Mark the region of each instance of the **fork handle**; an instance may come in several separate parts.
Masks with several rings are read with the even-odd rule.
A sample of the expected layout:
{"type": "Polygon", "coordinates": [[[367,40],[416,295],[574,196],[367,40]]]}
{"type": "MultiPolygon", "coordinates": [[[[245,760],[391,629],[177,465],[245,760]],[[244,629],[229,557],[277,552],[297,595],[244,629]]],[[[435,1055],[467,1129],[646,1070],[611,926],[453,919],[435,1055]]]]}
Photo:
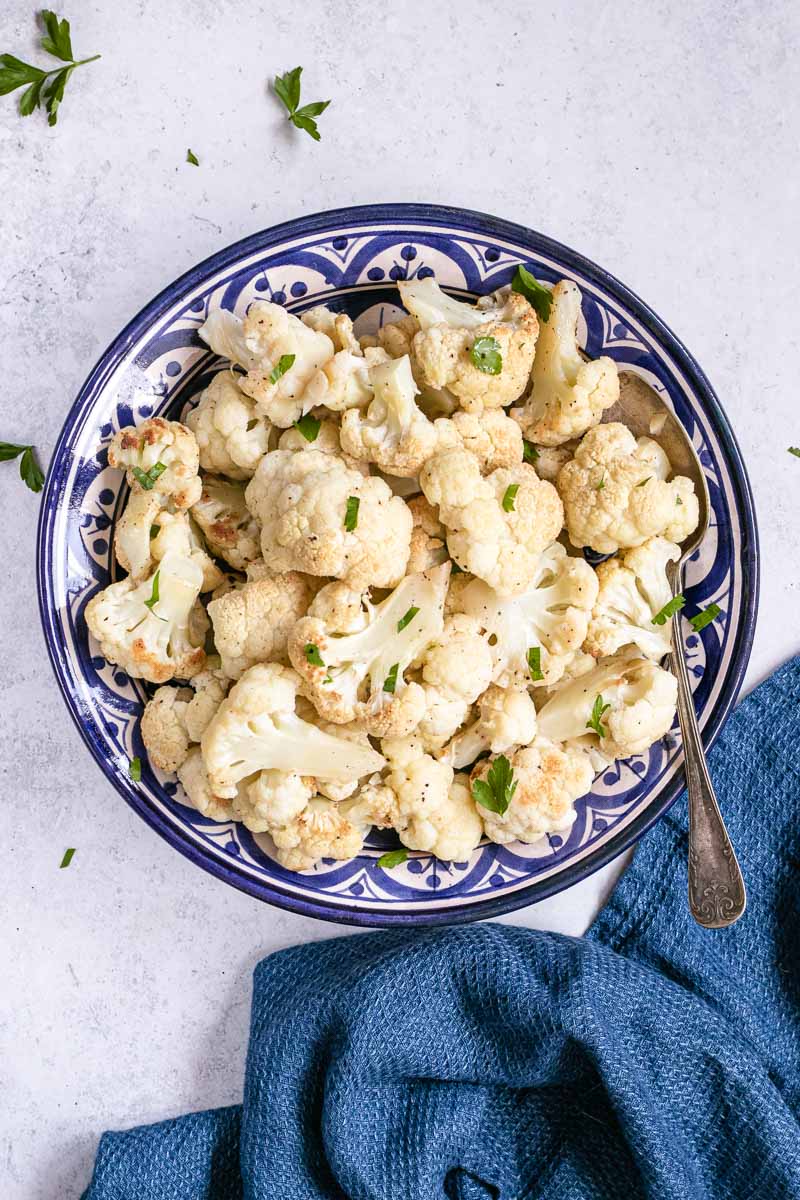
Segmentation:
{"type": "MultiPolygon", "coordinates": [[[[712,929],[725,928],[736,922],[743,914],[746,904],[746,891],[740,868],[721,815],[709,774],[691,691],[678,616],[672,622],[672,663],[678,686],[678,714],[683,743],[689,815],[688,856],[688,895],[691,914],[701,926],[712,929]]],[[[682,579],[679,575],[676,591],[681,591],[682,579]]]]}

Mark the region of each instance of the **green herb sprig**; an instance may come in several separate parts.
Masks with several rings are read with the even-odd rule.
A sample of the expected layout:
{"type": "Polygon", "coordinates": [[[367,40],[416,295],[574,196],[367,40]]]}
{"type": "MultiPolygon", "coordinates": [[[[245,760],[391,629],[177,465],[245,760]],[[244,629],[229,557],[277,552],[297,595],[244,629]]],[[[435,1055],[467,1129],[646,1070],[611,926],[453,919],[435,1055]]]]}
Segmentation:
{"type": "Polygon", "coordinates": [[[298,108],[300,100],[302,67],[297,67],[275,78],[273,86],[276,94],[287,109],[289,121],[297,128],[306,132],[316,141],[320,141],[320,136],[315,118],[321,115],[330,104],[330,100],[322,102],[313,102],[298,108]]]}
{"type": "Polygon", "coordinates": [[[309,643],[304,646],[304,651],[307,662],[311,665],[323,668],[325,668],[325,664],[321,656],[320,650],[315,644],[309,643]]]}
{"type": "Polygon", "coordinates": [[[716,619],[720,614],[722,610],[716,603],[712,603],[709,607],[689,619],[690,623],[695,632],[699,632],[716,619]]]}
{"type": "Polygon", "coordinates": [[[69,867],[75,854],[75,848],[67,848],[65,851],[60,864],[60,869],[64,869],[69,867]]]}
{"type": "Polygon", "coordinates": [[[41,492],[44,480],[44,475],[38,463],[34,446],[0,442],[0,461],[10,461],[20,458],[20,477],[29,489],[36,493],[41,492]]]}
{"type": "Polygon", "coordinates": [[[312,443],[317,439],[322,422],[309,414],[308,413],[295,422],[295,428],[300,432],[307,442],[312,443]]]}
{"type": "Polygon", "coordinates": [[[157,480],[167,469],[165,464],[160,461],[155,464],[146,472],[141,468],[135,465],[131,470],[133,475],[139,484],[144,490],[148,491],[153,489],[157,480]]]}
{"type": "Polygon", "coordinates": [[[540,453],[533,443],[527,439],[523,439],[523,461],[534,466],[540,457],[540,453]]]}
{"type": "Polygon", "coordinates": [[[358,522],[358,516],[360,504],[360,497],[349,496],[347,500],[344,527],[347,532],[352,532],[356,529],[358,522]]]}
{"type": "Polygon", "coordinates": [[[549,289],[538,282],[532,273],[520,264],[511,284],[512,290],[524,296],[535,310],[540,320],[544,322],[548,321],[552,306],[552,293],[549,289]]]}
{"type": "Polygon", "coordinates": [[[383,691],[390,694],[394,694],[396,690],[397,681],[399,669],[399,663],[396,663],[391,666],[383,685],[383,691]]]}
{"type": "Polygon", "coordinates": [[[294,354],[285,354],[280,356],[278,362],[270,373],[268,378],[270,384],[275,385],[288,371],[294,364],[296,357],[294,354]]]}
{"type": "Polygon", "coordinates": [[[411,622],[420,610],[418,607],[412,606],[397,623],[397,633],[402,632],[411,622]]]}
{"type": "Polygon", "coordinates": [[[377,861],[377,865],[384,869],[390,869],[403,863],[408,860],[408,852],[405,848],[401,848],[384,853],[377,861]]]}
{"type": "Polygon", "coordinates": [[[500,344],[494,337],[484,336],[475,339],[469,353],[470,358],[474,366],[483,373],[491,375],[499,375],[502,370],[502,356],[500,344]]]}
{"type": "Polygon", "coordinates": [[[486,780],[473,780],[471,788],[473,797],[477,803],[491,811],[501,815],[506,812],[518,785],[509,761],[504,755],[499,755],[494,761],[488,771],[486,780]]]}
{"type": "Polygon", "coordinates": [[[800,458],[800,447],[788,447],[788,452],[796,457],[800,458]]]}
{"type": "Polygon", "coordinates": [[[544,679],[544,675],[541,669],[541,648],[538,646],[528,648],[526,657],[531,679],[534,682],[539,682],[544,679]]]}
{"type": "Polygon", "coordinates": [[[100,54],[76,61],[73,53],[69,21],[61,19],[51,10],[42,10],[40,15],[44,31],[39,44],[43,50],[67,65],[46,70],[27,63],[10,54],[0,54],[0,95],[6,95],[21,88],[25,88],[19,99],[19,111],[21,116],[28,116],[44,104],[50,126],[55,126],[67,83],[75,69],[99,59],[100,54]]]}
{"type": "Polygon", "coordinates": [[[655,625],[661,626],[665,625],[666,621],[682,609],[685,605],[686,601],[684,596],[679,593],[667,602],[660,611],[655,614],[651,619],[651,623],[655,625]]]}
{"type": "Polygon", "coordinates": [[[508,486],[503,496],[502,503],[502,507],[505,512],[510,512],[515,510],[515,499],[520,485],[515,483],[508,486]]]}
{"type": "Polygon", "coordinates": [[[199,166],[200,164],[199,160],[191,148],[187,150],[186,162],[192,165],[199,166]]]}
{"type": "Polygon", "coordinates": [[[589,721],[586,724],[586,728],[593,730],[601,739],[607,736],[607,731],[602,724],[602,718],[604,714],[610,707],[610,703],[604,703],[602,695],[598,695],[595,699],[589,721]]]}

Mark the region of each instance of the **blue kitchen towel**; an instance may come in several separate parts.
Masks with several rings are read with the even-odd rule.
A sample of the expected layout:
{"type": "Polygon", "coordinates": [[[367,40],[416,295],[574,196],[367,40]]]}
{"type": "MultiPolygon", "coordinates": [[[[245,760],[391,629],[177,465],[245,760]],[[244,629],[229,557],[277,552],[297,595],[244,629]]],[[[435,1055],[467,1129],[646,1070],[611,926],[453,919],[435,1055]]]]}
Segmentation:
{"type": "Polygon", "coordinates": [[[686,815],[683,801],[642,841],[630,868],[587,937],[578,939],[491,924],[442,930],[376,933],[299,947],[267,957],[256,970],[243,1106],[197,1114],[102,1138],[87,1200],[535,1200],[774,1200],[800,1197],[800,659],[784,667],[737,708],[711,756],[712,770],[749,887],[748,913],[734,929],[708,933],[691,922],[686,905],[686,815]]]}

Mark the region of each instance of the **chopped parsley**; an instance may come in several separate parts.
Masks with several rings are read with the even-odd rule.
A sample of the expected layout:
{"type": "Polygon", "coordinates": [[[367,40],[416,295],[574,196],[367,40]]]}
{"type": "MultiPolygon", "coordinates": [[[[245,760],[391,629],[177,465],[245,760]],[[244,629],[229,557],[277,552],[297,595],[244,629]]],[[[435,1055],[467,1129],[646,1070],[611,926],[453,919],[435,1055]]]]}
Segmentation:
{"type": "Polygon", "coordinates": [[[360,498],[351,496],[347,500],[344,527],[347,532],[352,532],[356,529],[358,522],[358,516],[360,504],[360,498]]]}
{"type": "Polygon", "coordinates": [[[377,865],[384,869],[390,869],[403,863],[408,860],[408,852],[405,848],[401,848],[384,853],[377,861],[377,865]]]}
{"type": "Polygon", "coordinates": [[[520,264],[511,284],[512,290],[524,296],[535,310],[540,320],[544,322],[548,321],[552,305],[552,291],[538,282],[532,273],[520,264]]]}
{"type": "Polygon", "coordinates": [[[399,663],[395,663],[391,667],[383,685],[383,691],[387,693],[394,694],[396,690],[397,680],[399,669],[399,663]]]}
{"type": "Polygon", "coordinates": [[[538,460],[540,456],[539,450],[535,447],[533,443],[527,439],[523,439],[523,456],[524,462],[534,465],[538,460]]]}
{"type": "Polygon", "coordinates": [[[4,442],[0,442],[0,461],[10,461],[20,457],[20,477],[29,489],[36,493],[42,490],[44,475],[36,458],[35,448],[31,445],[22,445],[4,442]]]}
{"type": "Polygon", "coordinates": [[[155,464],[146,472],[137,466],[132,468],[132,473],[135,479],[144,490],[148,491],[153,489],[157,480],[167,469],[165,464],[159,461],[155,464]]]}
{"type": "Polygon", "coordinates": [[[397,625],[397,633],[402,632],[410,623],[419,612],[419,608],[412,606],[398,622],[397,625]]]}
{"type": "Polygon", "coordinates": [[[318,667],[325,668],[325,664],[321,656],[319,649],[315,644],[309,643],[304,646],[304,651],[307,662],[312,665],[318,667]]]}
{"type": "Polygon", "coordinates": [[[635,485],[638,488],[642,487],[648,482],[649,482],[652,477],[651,476],[645,478],[635,485]]]}
{"type": "Polygon", "coordinates": [[[604,474],[600,479],[598,483],[594,485],[596,490],[602,490],[606,487],[605,481],[604,474]]]}
{"type": "Polygon", "coordinates": [[[494,337],[488,336],[476,338],[470,350],[470,358],[474,366],[483,373],[491,375],[499,375],[502,370],[502,357],[500,345],[494,337]]]}
{"type": "Polygon", "coordinates": [[[515,511],[515,500],[520,484],[512,484],[507,487],[503,496],[502,503],[503,510],[507,512],[515,511]]]}
{"type": "Polygon", "coordinates": [[[133,782],[140,782],[142,773],[141,759],[137,756],[130,760],[128,773],[130,778],[133,782]]]}
{"type": "Polygon", "coordinates": [[[301,417],[295,424],[295,428],[300,432],[307,442],[312,443],[317,439],[321,425],[321,421],[308,414],[301,417]]]}
{"type": "Polygon", "coordinates": [[[314,140],[319,141],[320,136],[315,118],[322,114],[329,105],[331,101],[313,102],[299,108],[302,67],[297,67],[275,78],[273,86],[276,94],[287,109],[288,118],[295,127],[308,133],[314,140]]]}
{"type": "Polygon", "coordinates": [[[160,567],[153,577],[151,595],[149,599],[144,601],[145,606],[153,613],[154,607],[159,601],[160,567]]]}
{"type": "Polygon", "coordinates": [[[690,623],[695,632],[699,632],[716,619],[720,614],[722,610],[716,603],[712,603],[709,607],[694,616],[690,619],[690,623]]]}
{"type": "Polygon", "coordinates": [[[595,699],[589,721],[586,724],[586,728],[593,730],[601,739],[607,735],[607,731],[602,724],[602,718],[605,712],[610,708],[610,704],[604,703],[602,695],[598,695],[595,699]]]}
{"type": "Polygon", "coordinates": [[[68,868],[75,854],[75,848],[67,848],[60,863],[60,869],[68,868]]]}
{"type": "Polygon", "coordinates": [[[543,680],[544,676],[541,667],[541,648],[538,646],[528,648],[526,657],[530,675],[532,681],[537,682],[543,680]]]}
{"type": "Polygon", "coordinates": [[[192,165],[198,166],[200,165],[199,160],[191,149],[187,149],[186,162],[192,165]]]}
{"type": "Polygon", "coordinates": [[[679,593],[666,603],[662,609],[652,617],[651,623],[655,625],[663,626],[667,620],[682,609],[686,602],[684,596],[679,593]]]}
{"type": "Polygon", "coordinates": [[[279,360],[269,375],[268,379],[269,383],[275,385],[290,369],[294,364],[296,356],[293,354],[285,354],[280,356],[279,360]]]}
{"type": "Polygon", "coordinates": [[[789,453],[799,458],[800,458],[800,447],[789,447],[788,450],[789,453]]]}
{"type": "Polygon", "coordinates": [[[473,780],[471,790],[475,802],[491,811],[501,815],[505,813],[517,788],[517,784],[509,759],[499,754],[490,767],[485,780],[473,780]]]}

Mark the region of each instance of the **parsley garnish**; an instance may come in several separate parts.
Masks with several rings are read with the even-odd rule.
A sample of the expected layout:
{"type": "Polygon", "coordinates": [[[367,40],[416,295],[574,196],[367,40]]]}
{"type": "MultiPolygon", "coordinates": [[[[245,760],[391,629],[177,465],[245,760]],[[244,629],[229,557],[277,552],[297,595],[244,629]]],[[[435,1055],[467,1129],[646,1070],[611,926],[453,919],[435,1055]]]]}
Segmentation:
{"type": "Polygon", "coordinates": [[[141,782],[141,775],[142,771],[140,758],[137,756],[130,760],[129,767],[129,776],[132,781],[137,782],[141,782]]]}
{"type": "Polygon", "coordinates": [[[537,462],[540,456],[539,450],[535,447],[533,443],[526,439],[523,439],[523,458],[525,462],[533,465],[537,462]]]}
{"type": "Polygon", "coordinates": [[[157,537],[160,531],[160,527],[157,523],[150,526],[150,539],[157,537]]]}
{"type": "Polygon", "coordinates": [[[40,43],[42,49],[68,65],[47,71],[22,61],[11,54],[0,55],[0,95],[5,95],[25,86],[19,101],[19,113],[24,116],[30,115],[44,103],[49,125],[55,125],[67,82],[75,68],[100,59],[100,55],[76,61],[73,54],[69,21],[60,19],[50,10],[42,10],[40,15],[45,30],[40,43]]]}
{"type": "Polygon", "coordinates": [[[544,676],[541,667],[541,648],[537,646],[528,649],[526,657],[530,675],[532,681],[537,682],[543,680],[544,676]]]}
{"type": "Polygon", "coordinates": [[[507,487],[502,500],[502,506],[504,511],[509,512],[514,511],[515,507],[515,500],[520,484],[512,484],[507,487]]]}
{"type": "Polygon", "coordinates": [[[595,485],[595,490],[602,490],[606,487],[604,475],[600,477],[600,481],[595,485]]]}
{"type": "Polygon", "coordinates": [[[325,664],[321,656],[319,649],[315,644],[310,643],[305,645],[304,650],[305,656],[308,663],[314,666],[325,668],[325,664]]]}
{"type": "Polygon", "coordinates": [[[407,861],[408,857],[408,850],[401,848],[383,854],[377,861],[377,865],[384,869],[390,869],[407,861]]]}
{"type": "Polygon", "coordinates": [[[197,166],[201,165],[200,164],[199,160],[191,149],[187,150],[186,162],[193,165],[197,166]]]}
{"type": "Polygon", "coordinates": [[[502,357],[500,345],[494,337],[484,336],[475,339],[470,352],[470,358],[475,367],[484,374],[497,375],[502,372],[502,357]]]}
{"type": "Polygon", "coordinates": [[[789,447],[788,450],[789,453],[800,458],[800,447],[789,447]]]}
{"type": "Polygon", "coordinates": [[[153,489],[157,480],[166,470],[166,465],[159,461],[146,472],[136,465],[132,469],[132,474],[136,480],[144,490],[148,491],[153,489]]]}
{"type": "Polygon", "coordinates": [[[68,868],[75,854],[75,848],[67,848],[60,863],[60,869],[68,868]]]}
{"type": "Polygon", "coordinates": [[[602,724],[602,718],[604,713],[610,708],[610,704],[604,703],[602,695],[598,695],[594,702],[590,719],[586,724],[586,728],[591,729],[601,738],[605,737],[607,732],[602,724]]]}
{"type": "Polygon", "coordinates": [[[391,694],[395,693],[399,668],[399,663],[395,663],[391,667],[383,685],[383,691],[391,694]]]}
{"type": "Polygon", "coordinates": [[[30,445],[19,445],[10,443],[0,442],[0,461],[11,461],[21,456],[20,463],[20,477],[29,489],[37,493],[42,490],[44,475],[37,461],[34,447],[30,445]]]}
{"type": "Polygon", "coordinates": [[[548,321],[552,305],[552,292],[536,280],[533,274],[520,264],[511,285],[512,290],[523,295],[535,310],[539,319],[544,322],[548,321]]]}
{"type": "Polygon", "coordinates": [[[278,362],[269,375],[268,379],[271,384],[275,385],[287,372],[291,368],[295,361],[296,356],[293,354],[285,354],[280,356],[278,362]]]}
{"type": "MultiPolygon", "coordinates": [[[[151,595],[149,599],[144,601],[145,606],[152,612],[154,611],[154,607],[159,601],[159,590],[160,568],[159,568],[153,577],[151,595]]],[[[157,616],[159,614],[153,614],[157,616]]]]}
{"type": "Polygon", "coordinates": [[[317,439],[321,425],[321,421],[308,414],[303,416],[295,423],[295,427],[309,443],[313,443],[317,439]]]}
{"type": "Polygon", "coordinates": [[[683,505],[683,502],[680,496],[676,496],[676,505],[681,506],[683,505]]]}
{"type": "Polygon", "coordinates": [[[690,619],[690,623],[695,632],[699,632],[716,619],[721,613],[721,609],[716,603],[712,603],[708,608],[700,612],[690,619]]]}
{"type": "Polygon", "coordinates": [[[306,131],[314,140],[319,141],[320,137],[315,118],[322,114],[331,102],[329,101],[309,103],[299,108],[302,67],[297,67],[274,79],[274,91],[287,109],[289,119],[296,128],[306,131]]]}
{"type": "Polygon", "coordinates": [[[351,532],[355,530],[358,522],[358,515],[360,504],[360,498],[351,496],[347,500],[344,527],[347,532],[351,532]]]}
{"type": "Polygon", "coordinates": [[[655,625],[663,626],[669,618],[682,609],[686,602],[684,596],[679,593],[666,603],[662,609],[652,617],[651,623],[655,625]]]}
{"type": "Polygon", "coordinates": [[[639,488],[644,486],[652,477],[647,477],[638,483],[637,483],[636,487],[639,488]]]}
{"type": "Polygon", "coordinates": [[[499,755],[492,764],[487,774],[486,780],[474,780],[471,787],[473,797],[477,803],[495,813],[504,814],[508,808],[517,786],[509,760],[503,755],[499,755]]]}
{"type": "Polygon", "coordinates": [[[419,608],[412,606],[405,614],[397,624],[397,633],[402,632],[410,623],[419,612],[419,608]]]}

